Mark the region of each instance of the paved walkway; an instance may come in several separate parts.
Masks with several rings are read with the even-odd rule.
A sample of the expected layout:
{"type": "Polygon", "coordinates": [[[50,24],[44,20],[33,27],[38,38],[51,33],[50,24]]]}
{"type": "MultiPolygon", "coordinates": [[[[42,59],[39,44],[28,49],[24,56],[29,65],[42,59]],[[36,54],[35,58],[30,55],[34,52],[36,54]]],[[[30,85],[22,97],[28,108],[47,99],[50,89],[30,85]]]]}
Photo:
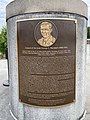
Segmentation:
{"type": "MultiPolygon", "coordinates": [[[[3,83],[5,79],[6,81],[8,78],[7,63],[7,61],[5,60],[0,60],[0,120],[13,120],[10,115],[9,110],[9,88],[7,87],[3,87],[3,83]]],[[[86,81],[87,88],[86,86],[87,90],[86,95],[87,96],[86,99],[86,108],[87,112],[85,120],[90,120],[90,45],[87,45],[87,56],[86,71],[86,79],[87,83],[86,81]]]]}
{"type": "Polygon", "coordinates": [[[8,97],[9,92],[7,87],[3,87],[3,81],[8,79],[8,75],[7,66],[7,61],[5,60],[0,60],[0,120],[9,120],[9,115],[10,117],[9,112],[8,102],[9,100],[9,95],[8,97]]]}

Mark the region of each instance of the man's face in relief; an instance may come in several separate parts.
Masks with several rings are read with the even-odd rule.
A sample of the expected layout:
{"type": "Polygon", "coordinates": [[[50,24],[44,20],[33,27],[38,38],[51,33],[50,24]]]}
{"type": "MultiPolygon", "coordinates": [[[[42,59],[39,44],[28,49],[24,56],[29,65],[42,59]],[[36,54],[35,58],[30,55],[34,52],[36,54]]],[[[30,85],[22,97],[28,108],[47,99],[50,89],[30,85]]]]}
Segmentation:
{"type": "Polygon", "coordinates": [[[44,38],[48,38],[51,34],[52,30],[51,26],[52,27],[49,23],[48,24],[44,25],[46,24],[42,24],[40,27],[40,30],[43,37],[44,38]]]}

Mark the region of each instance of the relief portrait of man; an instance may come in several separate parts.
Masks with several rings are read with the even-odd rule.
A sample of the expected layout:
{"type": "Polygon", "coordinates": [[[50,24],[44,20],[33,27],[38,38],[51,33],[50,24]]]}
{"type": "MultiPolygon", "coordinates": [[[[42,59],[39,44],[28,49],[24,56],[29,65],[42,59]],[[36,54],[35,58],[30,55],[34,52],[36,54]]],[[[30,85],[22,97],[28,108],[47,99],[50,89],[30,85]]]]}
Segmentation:
{"type": "Polygon", "coordinates": [[[48,47],[54,44],[56,40],[56,39],[52,34],[53,28],[52,27],[52,23],[48,22],[42,22],[40,25],[40,31],[42,36],[43,37],[37,40],[39,41],[37,41],[39,45],[43,46],[44,47],[48,47]]]}

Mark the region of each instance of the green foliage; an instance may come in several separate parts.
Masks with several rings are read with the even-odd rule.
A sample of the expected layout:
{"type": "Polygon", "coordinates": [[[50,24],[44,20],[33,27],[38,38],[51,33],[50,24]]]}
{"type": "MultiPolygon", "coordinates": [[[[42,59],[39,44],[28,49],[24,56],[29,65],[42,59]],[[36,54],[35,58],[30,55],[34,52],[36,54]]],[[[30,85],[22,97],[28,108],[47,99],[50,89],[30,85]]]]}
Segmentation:
{"type": "Polygon", "coordinates": [[[87,38],[90,39],[90,27],[88,27],[87,30],[87,38]]]}
{"type": "Polygon", "coordinates": [[[5,26],[3,27],[2,28],[0,32],[0,51],[2,58],[5,54],[5,53],[7,45],[7,30],[5,26]]]}

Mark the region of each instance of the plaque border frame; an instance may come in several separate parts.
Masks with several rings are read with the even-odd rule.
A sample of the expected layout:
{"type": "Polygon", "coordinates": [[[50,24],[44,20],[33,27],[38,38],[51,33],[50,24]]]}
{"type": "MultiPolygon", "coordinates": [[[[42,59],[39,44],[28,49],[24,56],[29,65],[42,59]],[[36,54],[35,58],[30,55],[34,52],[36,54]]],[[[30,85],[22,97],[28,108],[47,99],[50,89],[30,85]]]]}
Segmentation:
{"type": "Polygon", "coordinates": [[[75,77],[74,78],[75,82],[74,80],[75,90],[75,100],[74,98],[73,102],[62,105],[54,106],[55,105],[51,106],[45,106],[33,105],[26,103],[22,102],[20,98],[19,100],[20,92],[20,88],[19,84],[20,86],[19,75],[19,68],[18,70],[19,66],[19,62],[18,59],[19,61],[18,56],[18,41],[17,37],[18,39],[17,34],[17,30],[16,33],[16,48],[17,46],[16,52],[17,66],[18,72],[17,70],[18,76],[18,101],[24,105],[27,105],[31,107],[38,108],[46,108],[44,109],[51,108],[61,108],[75,103],[76,101],[76,71],[77,67],[76,69],[77,63],[76,65],[77,55],[77,48],[76,50],[77,46],[76,48],[77,44],[77,27],[78,29],[77,25],[78,27],[77,21],[79,20],[71,18],[66,18],[62,17],[64,18],[58,18],[46,17],[42,18],[44,17],[40,18],[34,18],[20,19],[15,21],[16,27],[16,31],[17,29],[17,23],[22,21],[23,23],[23,21],[36,20],[45,20],[49,19],[54,20],[56,19],[61,20],[74,21],[75,22],[75,26],[76,40],[76,42],[75,51],[76,49],[75,54],[76,52],[75,56],[76,54],[75,59],[75,64],[74,62],[75,70],[75,77]]]}

